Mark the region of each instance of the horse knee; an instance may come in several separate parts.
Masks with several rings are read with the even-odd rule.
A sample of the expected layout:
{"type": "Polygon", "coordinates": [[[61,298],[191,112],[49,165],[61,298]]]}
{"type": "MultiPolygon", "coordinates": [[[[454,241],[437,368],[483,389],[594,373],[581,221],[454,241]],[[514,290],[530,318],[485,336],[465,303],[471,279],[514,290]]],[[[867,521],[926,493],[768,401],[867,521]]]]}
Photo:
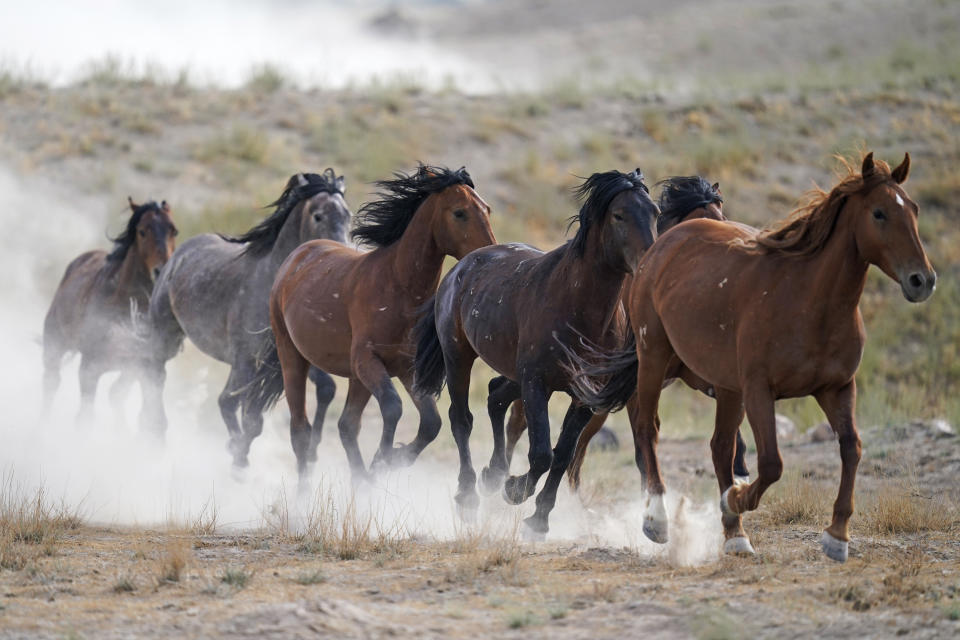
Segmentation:
{"type": "Polygon", "coordinates": [[[842,461],[848,464],[858,464],[862,455],[862,445],[859,436],[855,434],[843,435],[839,440],[840,452],[842,461]]]}
{"type": "Polygon", "coordinates": [[[532,452],[528,455],[530,466],[530,473],[535,476],[541,475],[551,468],[554,456],[552,451],[548,449],[548,450],[541,452],[532,452]]]}

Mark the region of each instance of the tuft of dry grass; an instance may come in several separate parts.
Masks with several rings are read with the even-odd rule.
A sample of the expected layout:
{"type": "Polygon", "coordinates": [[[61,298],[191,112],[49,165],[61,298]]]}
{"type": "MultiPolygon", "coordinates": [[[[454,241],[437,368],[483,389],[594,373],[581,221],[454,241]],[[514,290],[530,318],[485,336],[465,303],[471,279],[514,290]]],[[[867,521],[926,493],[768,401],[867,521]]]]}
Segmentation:
{"type": "Polygon", "coordinates": [[[50,556],[54,554],[65,533],[81,526],[82,518],[78,510],[69,508],[64,503],[53,505],[42,486],[30,493],[14,482],[13,473],[8,473],[0,483],[0,569],[21,570],[33,559],[41,555],[50,556]]]}
{"type": "Polygon", "coordinates": [[[943,496],[926,496],[915,490],[904,487],[891,487],[890,489],[871,495],[860,509],[864,527],[869,531],[882,534],[896,534],[930,532],[950,532],[960,520],[956,506],[943,496]]]}
{"type": "Polygon", "coordinates": [[[781,525],[800,524],[811,525],[822,524],[831,512],[830,495],[823,487],[807,477],[794,473],[787,473],[779,482],[774,485],[764,503],[762,512],[771,523],[781,525]]]}
{"type": "Polygon", "coordinates": [[[192,552],[186,543],[183,539],[178,538],[168,542],[157,563],[157,576],[160,583],[166,583],[179,582],[191,556],[192,552]]]}

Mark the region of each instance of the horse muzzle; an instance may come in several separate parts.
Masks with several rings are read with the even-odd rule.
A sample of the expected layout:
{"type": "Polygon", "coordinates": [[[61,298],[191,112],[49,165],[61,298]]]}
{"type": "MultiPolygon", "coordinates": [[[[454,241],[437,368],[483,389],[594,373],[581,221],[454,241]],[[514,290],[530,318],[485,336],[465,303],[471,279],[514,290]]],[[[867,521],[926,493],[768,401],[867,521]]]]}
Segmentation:
{"type": "Polygon", "coordinates": [[[904,297],[911,302],[918,303],[927,300],[932,294],[935,289],[937,277],[935,271],[931,270],[915,270],[901,276],[899,280],[904,297]]]}

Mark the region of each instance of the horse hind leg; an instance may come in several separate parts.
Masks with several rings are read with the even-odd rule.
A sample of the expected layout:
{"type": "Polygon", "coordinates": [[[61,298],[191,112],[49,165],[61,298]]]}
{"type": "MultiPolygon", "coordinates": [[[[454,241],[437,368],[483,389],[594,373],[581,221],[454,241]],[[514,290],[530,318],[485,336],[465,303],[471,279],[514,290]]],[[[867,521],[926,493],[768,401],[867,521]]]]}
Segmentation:
{"type": "Polygon", "coordinates": [[[504,420],[507,410],[520,397],[520,388],[518,384],[502,376],[491,380],[488,389],[488,413],[490,418],[494,441],[494,449],[488,466],[482,469],[480,486],[485,493],[492,494],[500,489],[509,470],[509,463],[506,452],[504,425],[504,420]]]}
{"type": "Polygon", "coordinates": [[[348,459],[352,477],[355,483],[369,479],[358,444],[358,435],[361,424],[362,413],[371,395],[368,389],[357,378],[351,378],[348,385],[348,390],[343,411],[338,422],[338,427],[340,439],[348,459]]]}
{"type": "Polygon", "coordinates": [[[64,352],[58,342],[45,335],[43,347],[43,385],[42,414],[45,418],[52,409],[53,402],[61,380],[61,368],[64,352]]]}
{"type": "MultiPolygon", "coordinates": [[[[449,351],[445,349],[444,356],[448,387],[451,402],[449,412],[452,432],[458,449],[459,459],[458,490],[455,496],[455,501],[461,518],[467,521],[474,521],[479,507],[479,496],[476,490],[476,475],[472,462],[469,441],[473,424],[473,416],[469,409],[469,387],[471,370],[476,355],[470,352],[449,351]]],[[[450,347],[463,343],[458,341],[450,347]]]]}
{"type": "Polygon", "coordinates": [[[580,476],[583,463],[589,445],[593,437],[602,430],[608,415],[607,413],[591,415],[586,425],[583,429],[577,442],[572,461],[570,463],[567,474],[570,487],[575,491],[579,490],[581,480],[580,476]]]}
{"type": "Polygon", "coordinates": [[[336,384],[330,375],[316,367],[310,366],[308,376],[315,386],[316,408],[311,433],[311,439],[308,454],[310,462],[317,462],[317,448],[321,441],[326,413],[335,396],[336,390],[336,384]]]}
{"type": "Polygon", "coordinates": [[[512,403],[509,416],[506,427],[506,438],[505,453],[507,468],[509,469],[517,443],[527,428],[522,401],[518,399],[512,403]]]}
{"type": "Polygon", "coordinates": [[[218,406],[223,420],[227,428],[228,434],[227,449],[233,457],[233,465],[238,468],[244,468],[248,466],[247,456],[246,452],[250,446],[244,444],[243,432],[237,417],[237,411],[241,404],[240,390],[244,383],[241,372],[242,367],[236,363],[231,369],[226,383],[218,398],[218,406]]]}

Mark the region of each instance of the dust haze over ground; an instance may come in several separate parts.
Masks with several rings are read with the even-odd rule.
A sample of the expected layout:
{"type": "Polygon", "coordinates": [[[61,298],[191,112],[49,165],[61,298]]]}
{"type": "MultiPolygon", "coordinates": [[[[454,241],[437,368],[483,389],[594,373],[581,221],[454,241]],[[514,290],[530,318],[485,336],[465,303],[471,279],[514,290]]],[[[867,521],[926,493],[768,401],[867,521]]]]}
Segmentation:
{"type": "MultiPolygon", "coordinates": [[[[41,2],[2,8],[0,31],[0,352],[6,356],[0,374],[0,637],[225,636],[303,637],[319,632],[340,637],[422,636],[589,637],[937,637],[957,633],[960,605],[957,423],[960,233],[956,224],[960,67],[960,2],[887,2],[627,2],[280,2],[134,4],[100,0],[82,5],[41,2]],[[210,230],[239,233],[259,220],[292,172],[334,166],[348,176],[347,200],[354,211],[371,196],[368,182],[423,161],[467,166],[495,211],[491,221],[498,238],[552,246],[561,241],[575,174],[641,165],[649,180],[696,171],[721,181],[729,217],[759,225],[782,216],[812,180],[829,185],[829,154],[850,153],[867,145],[894,163],[909,149],[915,162],[908,189],[921,205],[920,231],[941,280],[931,302],[909,308],[892,282],[872,273],[862,304],[869,337],[861,372],[858,414],[864,442],[849,563],[837,566],[822,556],[816,540],[827,521],[840,472],[836,444],[801,433],[823,418],[809,403],[781,403],[799,429],[782,440],[786,474],[744,522],[759,557],[723,558],[716,488],[708,445],[713,403],[675,385],[664,394],[661,456],[668,489],[671,544],[658,548],[639,531],[644,503],[624,415],[610,420],[622,443],[620,451],[589,453],[579,496],[562,487],[546,544],[524,544],[516,533],[534,501],[510,508],[498,496],[484,497],[478,527],[461,523],[452,502],[458,461],[441,400],[444,429],[413,468],[381,475],[373,486],[352,487],[336,429],[346,384],[331,406],[310,491],[298,497],[284,403],[270,413],[243,475],[232,472],[216,400],[227,370],[189,345],[168,366],[166,402],[171,421],[164,449],[143,440],[137,432],[138,392],[114,409],[107,394],[116,374],[103,376],[92,428],[77,429],[77,358],[65,363],[58,399],[48,419],[40,419],[40,334],[44,312],[68,261],[83,250],[107,247],[128,216],[125,198],[169,200],[183,239],[210,230]]],[[[472,398],[474,463],[480,469],[492,448],[483,395],[490,371],[477,366],[472,398]]],[[[365,414],[360,446],[370,461],[381,420],[373,402],[365,414]]],[[[406,402],[396,441],[408,442],[416,430],[415,410],[406,402]]],[[[554,425],[566,407],[558,396],[550,405],[554,425]]],[[[523,440],[511,471],[526,469],[523,440]]]]}

